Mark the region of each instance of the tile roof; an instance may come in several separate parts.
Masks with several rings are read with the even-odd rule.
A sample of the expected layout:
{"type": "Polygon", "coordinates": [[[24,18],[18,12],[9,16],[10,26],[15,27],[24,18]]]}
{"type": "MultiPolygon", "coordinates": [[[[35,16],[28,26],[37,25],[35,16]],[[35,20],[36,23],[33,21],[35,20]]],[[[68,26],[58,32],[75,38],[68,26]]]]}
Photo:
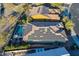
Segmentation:
{"type": "Polygon", "coordinates": [[[55,14],[47,14],[47,15],[51,21],[60,20],[60,19],[59,15],[55,14]]]}

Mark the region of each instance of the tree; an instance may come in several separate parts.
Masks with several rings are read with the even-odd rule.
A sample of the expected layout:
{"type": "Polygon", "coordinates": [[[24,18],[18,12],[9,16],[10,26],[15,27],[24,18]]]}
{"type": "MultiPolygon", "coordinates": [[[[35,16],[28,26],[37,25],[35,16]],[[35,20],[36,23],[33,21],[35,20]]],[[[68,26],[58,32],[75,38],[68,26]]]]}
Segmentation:
{"type": "MultiPolygon", "coordinates": [[[[26,14],[27,19],[26,17],[26,23],[28,23],[30,16],[29,15],[31,8],[32,8],[30,4],[26,3],[18,5],[15,9],[15,11],[20,13],[21,15],[21,16],[25,14],[26,14]]],[[[23,20],[23,22],[24,22],[24,21],[23,20]]]]}
{"type": "Polygon", "coordinates": [[[36,3],[35,5],[39,6],[45,4],[43,3],[36,3]]]}
{"type": "Polygon", "coordinates": [[[63,17],[62,21],[64,24],[66,29],[69,30],[73,29],[74,25],[71,19],[70,19],[66,16],[64,17],[63,17]]]}
{"type": "Polygon", "coordinates": [[[15,12],[22,13],[24,9],[23,6],[25,4],[21,4],[17,6],[14,8],[14,10],[15,12]]]}
{"type": "Polygon", "coordinates": [[[64,16],[62,20],[62,22],[66,23],[68,21],[68,17],[66,16],[64,16]]]}
{"type": "Polygon", "coordinates": [[[24,11],[22,12],[27,13],[27,20],[26,22],[27,24],[30,19],[29,12],[30,14],[31,4],[30,6],[27,2],[27,4],[23,5],[24,11]]]}
{"type": "Polygon", "coordinates": [[[73,29],[73,22],[71,20],[67,20],[67,22],[65,24],[66,29],[69,30],[73,29]]]}

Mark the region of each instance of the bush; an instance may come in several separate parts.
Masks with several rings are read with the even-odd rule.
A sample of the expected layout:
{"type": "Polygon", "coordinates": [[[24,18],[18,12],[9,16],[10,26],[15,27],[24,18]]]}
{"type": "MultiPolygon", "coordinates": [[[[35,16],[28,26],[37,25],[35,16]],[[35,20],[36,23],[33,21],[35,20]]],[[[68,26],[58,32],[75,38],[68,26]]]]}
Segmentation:
{"type": "Polygon", "coordinates": [[[69,30],[73,29],[74,24],[71,19],[68,19],[68,17],[64,17],[62,21],[63,22],[64,22],[66,29],[69,30]]]}
{"type": "Polygon", "coordinates": [[[65,24],[66,29],[69,30],[73,29],[73,22],[70,20],[68,20],[65,24]]]}
{"type": "Polygon", "coordinates": [[[57,7],[62,6],[62,3],[51,3],[52,6],[57,7]]]}

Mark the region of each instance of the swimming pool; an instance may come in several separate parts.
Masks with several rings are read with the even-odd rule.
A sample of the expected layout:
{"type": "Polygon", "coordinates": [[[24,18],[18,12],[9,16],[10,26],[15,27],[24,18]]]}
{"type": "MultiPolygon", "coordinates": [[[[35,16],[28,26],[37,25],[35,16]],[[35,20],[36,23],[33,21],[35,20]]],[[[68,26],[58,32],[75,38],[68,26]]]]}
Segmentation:
{"type": "Polygon", "coordinates": [[[19,24],[16,28],[15,34],[19,36],[22,36],[23,34],[23,26],[19,26],[19,24]]]}
{"type": "Polygon", "coordinates": [[[17,44],[15,43],[20,44],[22,41],[23,35],[24,31],[23,33],[24,29],[23,31],[23,26],[22,26],[17,23],[14,29],[13,33],[11,37],[11,41],[10,39],[9,44],[17,44]]]}
{"type": "Polygon", "coordinates": [[[23,26],[22,26],[18,24],[17,24],[14,30],[14,35],[12,36],[22,37],[23,35],[23,26]]]}

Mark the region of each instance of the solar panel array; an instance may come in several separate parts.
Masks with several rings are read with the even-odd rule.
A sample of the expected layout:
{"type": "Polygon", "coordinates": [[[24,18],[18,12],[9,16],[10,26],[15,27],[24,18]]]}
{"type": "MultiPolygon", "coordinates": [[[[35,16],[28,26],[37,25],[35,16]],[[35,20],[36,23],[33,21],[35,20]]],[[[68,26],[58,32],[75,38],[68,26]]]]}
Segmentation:
{"type": "Polygon", "coordinates": [[[49,28],[45,29],[47,28],[40,28],[39,30],[35,30],[35,32],[29,36],[29,37],[28,41],[32,40],[33,41],[39,41],[52,42],[50,41],[54,42],[57,41],[61,42],[65,42],[66,41],[65,38],[60,35],[56,35],[56,34],[51,32],[49,28]],[[46,30],[46,31],[45,32],[45,30],[46,30]]]}
{"type": "Polygon", "coordinates": [[[49,26],[55,26],[59,24],[61,22],[32,22],[31,24],[42,27],[49,26]]]}

